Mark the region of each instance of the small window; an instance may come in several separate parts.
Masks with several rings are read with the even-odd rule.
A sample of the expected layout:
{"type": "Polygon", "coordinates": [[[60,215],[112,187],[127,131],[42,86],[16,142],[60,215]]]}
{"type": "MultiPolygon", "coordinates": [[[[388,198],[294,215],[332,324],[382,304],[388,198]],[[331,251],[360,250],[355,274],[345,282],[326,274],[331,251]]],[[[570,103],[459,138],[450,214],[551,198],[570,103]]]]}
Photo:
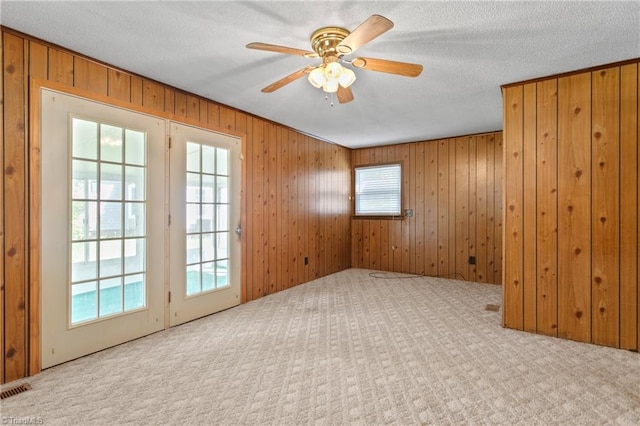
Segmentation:
{"type": "Polygon", "coordinates": [[[355,216],[400,216],[401,212],[401,180],[402,182],[401,164],[388,164],[375,166],[355,167],[355,216]]]}

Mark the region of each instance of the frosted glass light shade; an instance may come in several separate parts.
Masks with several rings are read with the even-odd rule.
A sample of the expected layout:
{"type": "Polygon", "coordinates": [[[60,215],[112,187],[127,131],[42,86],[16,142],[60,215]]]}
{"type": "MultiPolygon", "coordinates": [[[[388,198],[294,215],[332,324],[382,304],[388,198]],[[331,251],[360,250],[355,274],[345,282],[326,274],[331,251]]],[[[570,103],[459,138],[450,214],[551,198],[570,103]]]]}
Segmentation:
{"type": "Polygon", "coordinates": [[[325,74],[328,80],[329,79],[339,79],[343,72],[343,68],[339,63],[335,62],[331,62],[326,65],[326,69],[325,74]]]}
{"type": "Polygon", "coordinates": [[[330,79],[328,80],[327,80],[323,87],[323,90],[328,93],[333,93],[337,92],[339,84],[337,79],[330,79]]]}
{"type": "Polygon", "coordinates": [[[325,71],[323,67],[318,67],[311,71],[308,76],[308,80],[314,87],[319,88],[323,86],[326,82],[327,80],[325,76],[325,71]]]}
{"type": "Polygon", "coordinates": [[[343,88],[347,88],[348,87],[356,80],[356,76],[355,74],[352,70],[347,68],[343,68],[343,70],[342,74],[339,79],[339,83],[343,88]]]}

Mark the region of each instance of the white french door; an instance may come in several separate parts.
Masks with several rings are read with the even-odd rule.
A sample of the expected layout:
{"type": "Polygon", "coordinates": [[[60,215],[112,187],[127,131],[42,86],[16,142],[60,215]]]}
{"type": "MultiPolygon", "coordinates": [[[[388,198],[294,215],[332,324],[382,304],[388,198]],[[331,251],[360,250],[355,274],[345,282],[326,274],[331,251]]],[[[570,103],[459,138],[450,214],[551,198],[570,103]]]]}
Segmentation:
{"type": "Polygon", "coordinates": [[[41,282],[42,330],[41,353],[44,368],[164,329],[164,276],[162,268],[151,267],[163,263],[165,239],[164,187],[166,130],[164,120],[42,88],[41,95],[41,282]]]}
{"type": "Polygon", "coordinates": [[[41,92],[41,363],[45,368],[240,304],[240,239],[235,230],[240,226],[241,176],[241,139],[173,122],[44,88],[41,92]]]}
{"type": "Polygon", "coordinates": [[[241,247],[239,236],[236,232],[240,225],[241,180],[241,139],[231,136],[171,122],[170,127],[170,235],[170,325],[174,326],[239,304],[241,291],[240,264],[241,247]]]}

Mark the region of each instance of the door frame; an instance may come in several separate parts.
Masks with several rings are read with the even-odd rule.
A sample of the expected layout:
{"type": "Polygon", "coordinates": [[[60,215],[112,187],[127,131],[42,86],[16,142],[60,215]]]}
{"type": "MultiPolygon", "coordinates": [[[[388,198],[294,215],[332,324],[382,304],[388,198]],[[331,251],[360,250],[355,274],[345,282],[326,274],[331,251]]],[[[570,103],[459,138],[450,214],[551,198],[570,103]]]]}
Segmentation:
{"type": "MultiPolygon", "coordinates": [[[[246,134],[234,131],[161,111],[70,86],[63,83],[54,82],[41,78],[32,78],[29,86],[28,145],[26,149],[28,156],[28,195],[29,203],[27,215],[28,219],[27,238],[29,245],[27,254],[28,282],[28,296],[25,301],[27,312],[29,334],[26,343],[28,347],[28,376],[34,375],[42,371],[41,362],[41,236],[40,232],[41,212],[41,89],[47,89],[139,113],[150,115],[162,119],[234,136],[241,139],[241,158],[246,158],[246,134]]],[[[241,196],[240,221],[244,229],[246,221],[246,162],[241,160],[241,196]]],[[[244,233],[241,238],[241,304],[246,301],[246,238],[244,233]]],[[[165,281],[165,312],[168,312],[168,281],[165,281]]],[[[165,314],[165,329],[168,319],[165,314]]],[[[165,184],[168,177],[165,171],[165,184]]]]}

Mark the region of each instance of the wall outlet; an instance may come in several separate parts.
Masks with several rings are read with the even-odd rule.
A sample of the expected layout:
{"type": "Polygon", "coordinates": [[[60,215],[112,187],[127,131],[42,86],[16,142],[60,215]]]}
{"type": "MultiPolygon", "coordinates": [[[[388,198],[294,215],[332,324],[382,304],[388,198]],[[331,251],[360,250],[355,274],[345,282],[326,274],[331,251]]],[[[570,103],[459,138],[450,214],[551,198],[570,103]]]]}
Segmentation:
{"type": "Polygon", "coordinates": [[[309,261],[308,256],[305,256],[304,259],[304,265],[308,265],[309,263],[309,261]]]}
{"type": "Polygon", "coordinates": [[[471,265],[475,265],[476,263],[476,257],[474,256],[469,256],[468,261],[469,264],[471,265]]]}
{"type": "Polygon", "coordinates": [[[413,217],[413,209],[405,209],[405,217],[413,217]]]}

